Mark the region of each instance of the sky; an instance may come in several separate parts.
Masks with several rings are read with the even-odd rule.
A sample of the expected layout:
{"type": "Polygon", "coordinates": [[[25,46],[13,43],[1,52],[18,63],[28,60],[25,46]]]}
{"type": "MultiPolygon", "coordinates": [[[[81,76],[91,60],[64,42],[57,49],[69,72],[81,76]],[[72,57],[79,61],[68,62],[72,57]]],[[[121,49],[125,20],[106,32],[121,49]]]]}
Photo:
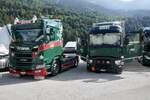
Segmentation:
{"type": "Polygon", "coordinates": [[[113,9],[117,9],[132,10],[142,9],[146,10],[144,9],[149,10],[150,10],[150,0],[86,0],[88,1],[99,5],[103,6],[107,8],[113,9]]]}
{"type": "Polygon", "coordinates": [[[128,2],[132,2],[134,0],[121,0],[119,1],[128,2]]]}

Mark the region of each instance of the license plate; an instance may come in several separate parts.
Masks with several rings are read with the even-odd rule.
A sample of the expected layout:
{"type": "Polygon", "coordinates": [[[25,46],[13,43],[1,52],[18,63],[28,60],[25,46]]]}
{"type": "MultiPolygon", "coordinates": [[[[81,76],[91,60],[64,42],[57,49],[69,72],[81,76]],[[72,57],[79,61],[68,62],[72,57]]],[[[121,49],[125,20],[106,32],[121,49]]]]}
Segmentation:
{"type": "Polygon", "coordinates": [[[20,61],[25,62],[29,60],[26,59],[20,59],[20,61]]]}
{"type": "Polygon", "coordinates": [[[105,73],[106,69],[102,69],[99,71],[104,71],[105,73]]]}

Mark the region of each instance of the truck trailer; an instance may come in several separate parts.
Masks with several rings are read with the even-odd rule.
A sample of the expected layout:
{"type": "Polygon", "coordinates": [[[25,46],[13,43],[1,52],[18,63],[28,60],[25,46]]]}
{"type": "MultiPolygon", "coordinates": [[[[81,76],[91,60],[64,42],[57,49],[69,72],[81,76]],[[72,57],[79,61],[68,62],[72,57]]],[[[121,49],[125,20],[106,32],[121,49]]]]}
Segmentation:
{"type": "Polygon", "coordinates": [[[137,31],[138,32],[125,32],[125,22],[123,21],[116,21],[112,22],[107,22],[99,23],[95,23],[91,29],[90,32],[87,33],[78,37],[77,42],[78,52],[81,57],[81,59],[87,63],[87,69],[88,71],[99,72],[108,72],[120,74],[122,73],[124,64],[126,62],[132,61],[133,59],[140,58],[142,54],[142,46],[141,44],[142,42],[140,38],[141,38],[141,33],[137,31]]]}

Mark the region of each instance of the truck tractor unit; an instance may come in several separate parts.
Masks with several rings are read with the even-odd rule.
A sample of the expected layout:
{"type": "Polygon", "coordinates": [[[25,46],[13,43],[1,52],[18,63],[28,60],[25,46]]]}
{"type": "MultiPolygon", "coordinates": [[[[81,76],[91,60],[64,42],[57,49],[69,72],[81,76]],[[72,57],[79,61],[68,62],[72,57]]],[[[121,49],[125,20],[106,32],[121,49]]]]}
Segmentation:
{"type": "Polygon", "coordinates": [[[114,21],[116,22],[111,22],[95,23],[89,33],[86,34],[78,37],[77,43],[78,45],[78,52],[81,56],[81,59],[86,62],[87,62],[87,69],[88,71],[99,72],[109,72],[114,73],[121,74],[123,70],[123,66],[125,62],[129,61],[135,58],[138,58],[141,54],[141,48],[140,33],[136,32],[125,33],[125,22],[123,21],[114,21]]]}
{"type": "Polygon", "coordinates": [[[63,54],[63,26],[61,21],[57,19],[51,19],[45,18],[37,19],[34,16],[33,20],[22,20],[16,19],[15,21],[15,25],[12,25],[11,30],[12,34],[12,38],[13,38],[9,48],[9,60],[10,62],[9,67],[9,71],[13,76],[17,76],[28,75],[34,76],[35,79],[43,79],[49,74],[50,74],[54,76],[58,74],[61,71],[68,68],[76,65],[76,58],[65,58],[63,54]]]}
{"type": "Polygon", "coordinates": [[[150,66],[150,27],[145,27],[143,30],[143,47],[144,47],[143,51],[143,55],[141,60],[143,61],[141,61],[142,65],[146,66],[150,66]]]}

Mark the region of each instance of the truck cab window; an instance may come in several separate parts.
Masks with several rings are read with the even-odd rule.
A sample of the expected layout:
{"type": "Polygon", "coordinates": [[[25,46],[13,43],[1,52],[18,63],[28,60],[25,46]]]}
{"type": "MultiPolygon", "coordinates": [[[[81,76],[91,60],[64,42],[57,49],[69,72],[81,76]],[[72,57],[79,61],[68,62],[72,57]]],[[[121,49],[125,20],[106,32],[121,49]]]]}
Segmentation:
{"type": "Polygon", "coordinates": [[[48,26],[46,29],[46,37],[48,41],[54,41],[55,39],[55,33],[56,33],[53,27],[48,26]]]}

